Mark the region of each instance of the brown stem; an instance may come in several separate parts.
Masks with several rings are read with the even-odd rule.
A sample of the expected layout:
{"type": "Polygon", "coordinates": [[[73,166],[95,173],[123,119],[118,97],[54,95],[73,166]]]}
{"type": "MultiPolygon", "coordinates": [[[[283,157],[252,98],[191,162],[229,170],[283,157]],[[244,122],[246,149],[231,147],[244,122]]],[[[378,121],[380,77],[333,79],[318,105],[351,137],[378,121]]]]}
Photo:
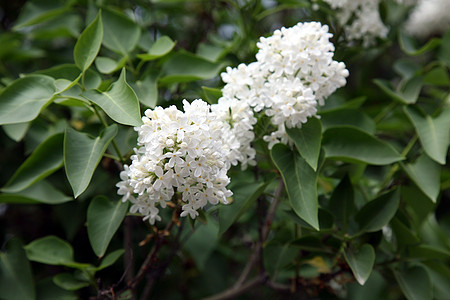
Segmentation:
{"type": "Polygon", "coordinates": [[[238,287],[234,287],[216,295],[206,298],[202,299],[205,300],[215,300],[230,299],[239,295],[249,290],[254,287],[267,281],[268,279],[268,275],[267,273],[263,273],[244,284],[238,287]]]}

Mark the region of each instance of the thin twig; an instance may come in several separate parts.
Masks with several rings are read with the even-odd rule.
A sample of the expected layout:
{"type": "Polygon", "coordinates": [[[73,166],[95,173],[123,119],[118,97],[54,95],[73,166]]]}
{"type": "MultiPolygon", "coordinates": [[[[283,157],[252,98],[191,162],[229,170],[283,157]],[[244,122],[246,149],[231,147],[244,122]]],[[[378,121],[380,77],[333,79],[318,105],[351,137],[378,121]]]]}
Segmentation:
{"type": "Polygon", "coordinates": [[[249,281],[245,284],[244,284],[239,287],[234,287],[223,292],[207,298],[202,299],[204,300],[221,300],[230,299],[239,295],[243,293],[260,284],[265,283],[268,279],[268,275],[267,273],[263,273],[249,281]]]}

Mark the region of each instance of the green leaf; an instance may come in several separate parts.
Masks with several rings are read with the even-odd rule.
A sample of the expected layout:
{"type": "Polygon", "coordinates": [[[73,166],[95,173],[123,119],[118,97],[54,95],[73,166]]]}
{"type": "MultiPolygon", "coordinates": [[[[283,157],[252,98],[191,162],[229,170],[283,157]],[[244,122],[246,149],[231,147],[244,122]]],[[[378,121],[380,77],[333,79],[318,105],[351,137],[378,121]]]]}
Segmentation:
{"type": "Polygon", "coordinates": [[[3,192],[12,193],[21,191],[27,188],[33,184],[46,177],[62,167],[63,163],[63,134],[57,134],[50,137],[40,144],[21,166],[18,169],[7,183],[1,190],[3,192]]]}
{"type": "Polygon", "coordinates": [[[383,226],[387,225],[394,216],[398,208],[400,200],[399,194],[398,190],[394,190],[380,196],[364,205],[357,213],[355,216],[355,219],[359,226],[361,232],[374,232],[380,230],[383,226]]]}
{"type": "Polygon", "coordinates": [[[103,27],[101,15],[101,11],[99,11],[98,15],[88,27],[82,32],[77,41],[74,48],[74,59],[75,63],[83,72],[88,69],[94,60],[98,53],[100,49],[103,36],[103,27]]]}
{"type": "Polygon", "coordinates": [[[157,82],[158,74],[154,73],[150,73],[134,84],[133,87],[140,102],[141,103],[153,109],[157,105],[158,101],[158,91],[157,82]]]}
{"type": "MultiPolygon", "coordinates": [[[[414,232],[406,225],[400,221],[400,218],[396,217],[395,217],[391,220],[390,225],[395,235],[397,243],[397,245],[401,247],[406,246],[417,245],[420,241],[420,240],[414,232]]],[[[410,250],[410,248],[407,249],[410,250]]]]}
{"type": "Polygon", "coordinates": [[[218,103],[219,98],[223,97],[222,96],[222,90],[220,89],[212,88],[204,86],[202,86],[202,88],[204,96],[204,100],[206,100],[210,105],[218,103]]]}
{"type": "Polygon", "coordinates": [[[196,222],[196,226],[195,230],[185,244],[184,247],[192,256],[195,262],[197,267],[201,270],[203,270],[207,261],[215,247],[218,241],[218,226],[216,222],[212,218],[208,218],[206,225],[200,222],[196,222]]]}
{"type": "Polygon", "coordinates": [[[108,91],[104,92],[100,92],[95,90],[86,91],[82,96],[100,106],[105,112],[105,113],[115,121],[122,124],[134,126],[140,126],[142,123],[138,98],[132,88],[126,83],[126,71],[123,69],[119,78],[116,82],[112,84],[112,88],[108,91]]]}
{"type": "Polygon", "coordinates": [[[165,84],[183,82],[188,82],[197,80],[210,79],[218,75],[225,63],[220,64],[212,62],[191,53],[183,52],[178,52],[172,56],[164,63],[162,71],[164,76],[160,80],[160,82],[165,84]]]}
{"type": "Polygon", "coordinates": [[[54,79],[48,76],[42,75],[28,75],[15,81],[10,85],[3,89],[0,95],[0,125],[9,124],[21,123],[30,121],[36,118],[39,114],[53,99],[55,91],[54,79]]]}
{"type": "Polygon", "coordinates": [[[69,273],[62,273],[55,275],[53,278],[53,282],[59,287],[69,291],[73,291],[90,285],[89,282],[79,280],[79,279],[75,278],[73,274],[69,273]]]}
{"type": "Polygon", "coordinates": [[[286,128],[286,131],[290,139],[295,143],[296,147],[300,154],[303,158],[311,167],[315,172],[317,169],[317,165],[319,157],[320,151],[321,142],[322,134],[322,128],[320,120],[316,118],[310,118],[307,123],[303,124],[301,128],[286,128]]]}
{"type": "Polygon", "coordinates": [[[418,135],[423,148],[430,158],[443,165],[445,165],[448,148],[450,141],[450,107],[446,108],[439,117],[433,119],[431,116],[426,114],[417,107],[415,106],[404,107],[404,111],[414,126],[418,135]]]}
{"type": "MultiPolygon", "coordinates": [[[[77,78],[81,75],[80,70],[75,64],[62,64],[51,68],[43,70],[38,71],[35,73],[46,75],[52,77],[56,80],[57,79],[66,79],[72,82],[76,81],[77,78]]],[[[102,80],[98,73],[97,73],[91,69],[87,69],[85,73],[84,81],[84,85],[86,89],[93,89],[97,88],[100,84],[102,80]]],[[[69,90],[72,91],[73,89],[69,90]]]]}
{"type": "Polygon", "coordinates": [[[394,100],[399,102],[403,104],[414,104],[417,100],[423,85],[423,77],[413,77],[402,82],[398,89],[398,91],[394,91],[391,85],[388,81],[380,79],[375,79],[374,82],[378,87],[390,97],[394,100]]]}
{"type": "Polygon", "coordinates": [[[53,204],[58,204],[68,202],[74,199],[65,195],[61,192],[55,189],[53,185],[50,184],[44,180],[42,180],[21,191],[16,193],[4,193],[0,194],[0,203],[23,204],[34,204],[38,203],[53,204]]]}
{"type": "Polygon", "coordinates": [[[354,195],[354,190],[352,184],[348,175],[346,174],[341,181],[338,186],[334,189],[330,199],[329,209],[333,214],[335,218],[337,224],[345,233],[347,230],[349,221],[351,216],[355,210],[354,195]]]}
{"type": "Polygon", "coordinates": [[[36,0],[32,1],[27,1],[24,6],[15,24],[14,29],[17,30],[36,24],[44,22],[68,11],[70,7],[74,1],[50,0],[36,0]]]}
{"type": "Polygon", "coordinates": [[[353,127],[343,126],[330,128],[324,132],[322,142],[323,147],[326,153],[326,157],[352,162],[361,162],[376,165],[386,165],[404,159],[392,146],[361,130],[353,127]]]}
{"type": "Polygon", "coordinates": [[[125,15],[123,13],[109,9],[105,9],[102,13],[103,25],[104,30],[103,39],[103,45],[111,50],[119,53],[125,55],[135,48],[140,36],[141,30],[139,26],[125,15]]]}
{"type": "Polygon", "coordinates": [[[407,299],[411,300],[415,300],[432,299],[432,287],[430,278],[428,274],[424,268],[420,266],[415,266],[403,271],[394,271],[395,277],[400,287],[407,299]]]}
{"type": "Polygon", "coordinates": [[[106,74],[110,74],[115,72],[123,68],[127,62],[128,56],[124,56],[123,58],[118,61],[116,61],[108,57],[100,57],[100,56],[95,59],[95,63],[96,67],[101,73],[106,74]]]}
{"type": "Polygon", "coordinates": [[[346,108],[342,109],[335,109],[319,113],[321,117],[321,122],[325,130],[329,128],[338,126],[347,125],[351,126],[356,127],[367,132],[371,134],[375,133],[375,122],[366,114],[362,110],[358,109],[353,109],[346,108]]]}
{"type": "Polygon", "coordinates": [[[36,240],[25,246],[26,254],[29,260],[51,265],[70,265],[75,263],[73,259],[73,250],[71,245],[63,240],[55,236],[47,236],[36,240]]]}
{"type": "Polygon", "coordinates": [[[406,164],[402,164],[403,169],[405,170],[408,175],[418,187],[429,199],[435,203],[439,194],[440,190],[440,173],[441,169],[439,164],[429,158],[426,154],[422,154],[414,163],[406,164]]]}
{"type": "Polygon", "coordinates": [[[375,252],[373,248],[370,244],[364,244],[357,253],[349,249],[345,252],[344,251],[344,256],[354,275],[357,281],[360,285],[364,285],[370,275],[372,271],[375,260],[375,252]]]}
{"type": "Polygon", "coordinates": [[[91,180],[92,176],[104,153],[108,145],[117,133],[117,125],[113,124],[102,131],[99,136],[92,140],[87,134],[78,132],[69,127],[66,129],[64,141],[64,161],[67,177],[74,193],[75,198],[85,191],[91,180]]]}
{"type": "Polygon", "coordinates": [[[270,153],[272,160],[280,171],[284,181],[291,205],[298,216],[303,219],[306,223],[310,224],[314,229],[319,230],[318,210],[317,187],[317,175],[314,171],[299,154],[290,150],[288,146],[281,144],[276,144],[272,149],[270,153]]]}
{"type": "Polygon", "coordinates": [[[112,265],[122,256],[125,251],[124,249],[119,249],[117,250],[112,252],[103,258],[100,264],[96,269],[95,267],[95,271],[99,271],[108,267],[112,265]]]}
{"type": "Polygon", "coordinates": [[[167,54],[173,49],[176,43],[169,38],[171,37],[165,36],[161,36],[151,47],[148,52],[149,53],[143,54],[138,54],[137,57],[144,61],[154,60],[167,54]]]}
{"type": "Polygon", "coordinates": [[[3,125],[3,129],[8,136],[9,137],[15,141],[18,142],[22,140],[30,126],[30,122],[25,122],[23,123],[9,124],[3,125]]]}
{"type": "Polygon", "coordinates": [[[35,299],[34,283],[30,264],[23,249],[23,244],[16,238],[11,238],[6,245],[6,253],[0,252],[0,294],[2,299],[15,300],[31,300],[35,299]]]}
{"type": "Polygon", "coordinates": [[[104,255],[111,240],[114,234],[117,230],[122,222],[128,210],[128,204],[121,201],[113,202],[102,196],[98,196],[92,200],[88,208],[87,215],[87,224],[88,236],[92,247],[96,255],[100,257],[104,255]]]}
{"type": "Polygon", "coordinates": [[[298,256],[298,247],[293,246],[288,243],[284,244],[280,244],[276,242],[269,243],[264,246],[263,257],[265,269],[267,270],[267,272],[273,276],[278,271],[292,263],[296,256],[298,256]]]}
{"type": "Polygon", "coordinates": [[[236,222],[243,213],[248,210],[249,206],[260,196],[266,187],[268,183],[252,183],[240,182],[235,186],[233,188],[233,200],[230,204],[221,206],[219,210],[219,235],[221,235],[235,222],[236,222]]]}
{"type": "Polygon", "coordinates": [[[403,51],[407,54],[411,56],[414,56],[422,54],[431,50],[435,48],[441,44],[441,40],[437,38],[433,38],[429,40],[426,44],[421,47],[417,47],[416,42],[414,39],[403,32],[399,32],[399,43],[403,51]]]}
{"type": "Polygon", "coordinates": [[[73,293],[75,292],[70,292],[59,287],[55,285],[51,277],[47,277],[37,283],[36,288],[37,295],[36,300],[76,300],[80,299],[73,293]]]}
{"type": "Polygon", "coordinates": [[[447,299],[450,294],[450,286],[448,283],[450,279],[450,268],[445,264],[443,264],[436,260],[429,260],[424,263],[426,270],[430,277],[433,285],[433,295],[435,299],[442,300],[447,299]]]}

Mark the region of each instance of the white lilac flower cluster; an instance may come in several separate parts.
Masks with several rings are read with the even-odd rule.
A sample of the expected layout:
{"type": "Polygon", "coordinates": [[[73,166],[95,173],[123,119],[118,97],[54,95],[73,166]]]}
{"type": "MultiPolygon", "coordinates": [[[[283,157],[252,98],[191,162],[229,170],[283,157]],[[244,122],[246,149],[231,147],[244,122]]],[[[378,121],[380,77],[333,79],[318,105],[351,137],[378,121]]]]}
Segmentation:
{"type": "Polygon", "coordinates": [[[276,143],[289,143],[285,128],[300,127],[310,117],[316,115],[318,104],[323,105],[325,99],[338,88],[345,85],[348,74],[344,63],[333,60],[334,46],[328,39],[332,36],[328,31],[328,27],[317,22],[309,23],[300,23],[290,28],[282,28],[274,32],[272,36],[266,38],[262,37],[257,45],[259,50],[256,56],[257,61],[247,65],[241,64],[236,68],[227,68],[225,73],[221,73],[222,79],[226,84],[222,90],[224,98],[237,100],[246,103],[257,112],[263,111],[269,117],[277,129],[269,135],[262,138],[269,143],[269,150],[276,143]]]}
{"type": "Polygon", "coordinates": [[[357,41],[361,40],[364,47],[370,46],[374,44],[376,38],[385,38],[388,32],[388,28],[383,23],[380,16],[379,9],[380,0],[323,0],[329,4],[332,9],[336,9],[338,22],[344,29],[348,41],[357,41]]]}
{"type": "Polygon", "coordinates": [[[136,127],[138,134],[138,147],[131,159],[131,165],[126,165],[120,175],[122,181],[117,184],[118,194],[123,196],[122,201],[129,200],[132,204],[130,211],[134,213],[139,212],[152,224],[161,219],[158,207],[164,208],[176,193],[180,195],[183,203],[181,217],[189,215],[192,219],[198,216],[198,209],[202,208],[209,203],[215,205],[220,202],[225,203],[232,194],[226,187],[230,180],[226,174],[230,166],[230,151],[238,146],[224,144],[223,133],[223,121],[217,119],[217,114],[212,113],[208,104],[201,100],[195,100],[191,103],[183,100],[184,112],[179,110],[174,106],[164,109],[158,106],[153,110],[148,109],[142,119],[144,124],[140,127],[136,127]]]}
{"type": "Polygon", "coordinates": [[[405,30],[412,35],[421,38],[425,38],[433,34],[441,34],[446,32],[450,27],[450,0],[419,0],[416,7],[415,6],[405,24],[405,30]]]}

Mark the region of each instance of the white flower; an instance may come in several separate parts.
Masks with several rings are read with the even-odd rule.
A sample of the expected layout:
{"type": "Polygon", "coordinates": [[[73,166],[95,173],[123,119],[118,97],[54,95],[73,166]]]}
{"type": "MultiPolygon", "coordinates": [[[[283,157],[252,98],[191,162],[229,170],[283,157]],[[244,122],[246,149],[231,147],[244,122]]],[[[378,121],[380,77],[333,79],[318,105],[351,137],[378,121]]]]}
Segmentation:
{"type": "Polygon", "coordinates": [[[347,40],[351,41],[358,40],[362,41],[363,46],[367,47],[374,44],[376,38],[385,38],[388,32],[388,28],[383,23],[380,16],[379,9],[380,0],[323,0],[326,2],[334,9],[338,11],[336,15],[339,23],[344,29],[347,40]]]}
{"type": "MultiPolygon", "coordinates": [[[[328,27],[317,22],[309,23],[300,23],[290,28],[283,28],[275,31],[271,37],[262,37],[257,44],[259,50],[256,55],[257,61],[252,63],[247,66],[242,64],[235,68],[227,68],[226,73],[222,73],[222,78],[226,84],[223,89],[223,97],[228,101],[243,102],[253,108],[255,112],[264,111],[266,115],[270,117],[273,124],[277,127],[276,131],[262,138],[269,143],[269,149],[277,142],[287,143],[289,140],[285,132],[285,128],[299,127],[317,113],[317,104],[323,105],[325,99],[338,88],[346,84],[346,77],[349,75],[344,63],[333,60],[334,45],[328,39],[332,36],[328,31],[328,27]]],[[[249,134],[244,142],[240,141],[240,145],[249,145],[252,138],[249,134]]],[[[242,121],[238,121],[234,124],[248,124],[242,121]]]]}
{"type": "Polygon", "coordinates": [[[134,128],[138,133],[138,147],[131,158],[132,162],[130,166],[125,165],[120,175],[122,181],[117,184],[118,194],[123,196],[122,200],[134,203],[129,210],[133,213],[140,213],[152,224],[160,219],[158,207],[165,208],[167,202],[172,200],[177,193],[181,196],[181,200],[186,203],[182,207],[181,216],[188,216],[195,218],[198,214],[197,210],[202,208],[208,203],[214,205],[220,202],[227,203],[226,198],[232,195],[231,191],[226,189],[229,179],[226,174],[230,164],[227,158],[231,156],[228,148],[224,147],[221,130],[223,121],[217,119],[217,115],[211,112],[208,104],[201,100],[195,100],[191,103],[184,100],[184,112],[180,111],[174,106],[164,109],[158,106],[153,110],[147,110],[143,119],[143,126],[134,128]]]}
{"type": "Polygon", "coordinates": [[[417,6],[414,8],[405,24],[406,31],[410,34],[420,38],[424,38],[436,33],[439,34],[445,33],[450,27],[450,0],[419,0],[417,6]]]}

